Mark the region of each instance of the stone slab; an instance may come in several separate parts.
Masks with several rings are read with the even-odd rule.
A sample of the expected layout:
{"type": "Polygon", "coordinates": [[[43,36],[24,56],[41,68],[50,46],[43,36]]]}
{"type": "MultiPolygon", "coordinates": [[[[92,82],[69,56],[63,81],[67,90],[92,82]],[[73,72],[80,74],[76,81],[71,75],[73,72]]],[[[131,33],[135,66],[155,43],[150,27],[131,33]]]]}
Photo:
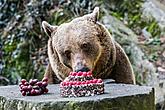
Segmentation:
{"type": "Polygon", "coordinates": [[[47,94],[36,96],[22,96],[20,92],[19,93],[19,89],[18,85],[10,86],[1,86],[0,89],[0,110],[155,110],[155,103],[154,90],[150,87],[134,85],[120,84],[105,84],[105,94],[86,97],[70,98],[64,98],[60,96],[59,85],[57,84],[53,84],[55,85],[48,85],[49,93],[47,94]]]}

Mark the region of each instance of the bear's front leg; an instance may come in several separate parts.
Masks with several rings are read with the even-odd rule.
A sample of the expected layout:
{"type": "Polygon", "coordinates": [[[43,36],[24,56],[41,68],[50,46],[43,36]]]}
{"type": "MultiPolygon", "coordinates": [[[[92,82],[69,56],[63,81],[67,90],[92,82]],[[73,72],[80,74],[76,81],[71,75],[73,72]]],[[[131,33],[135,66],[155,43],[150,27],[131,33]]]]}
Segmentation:
{"type": "Polygon", "coordinates": [[[50,64],[48,64],[48,65],[45,72],[44,77],[47,77],[48,79],[48,83],[52,84],[53,82],[53,74],[54,74],[50,64]]]}
{"type": "Polygon", "coordinates": [[[131,64],[127,56],[124,51],[118,43],[115,43],[116,49],[116,60],[115,65],[112,72],[112,76],[114,80],[118,83],[134,84],[135,84],[135,78],[131,64]]]}
{"type": "Polygon", "coordinates": [[[50,63],[49,63],[47,67],[45,72],[44,77],[48,77],[48,82],[49,84],[58,83],[60,82],[59,79],[58,79],[53,71],[51,66],[50,63]]]}

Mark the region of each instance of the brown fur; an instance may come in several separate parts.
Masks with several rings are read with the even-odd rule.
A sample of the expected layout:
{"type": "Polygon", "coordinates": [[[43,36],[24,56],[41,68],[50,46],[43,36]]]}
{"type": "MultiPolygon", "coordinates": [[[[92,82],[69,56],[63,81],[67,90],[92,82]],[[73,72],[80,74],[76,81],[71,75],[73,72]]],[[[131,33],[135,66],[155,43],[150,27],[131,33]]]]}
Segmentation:
{"type": "Polygon", "coordinates": [[[118,43],[113,40],[110,34],[106,28],[101,24],[97,22],[97,18],[99,13],[99,9],[98,7],[94,9],[93,13],[77,18],[68,23],[65,23],[59,26],[52,26],[46,22],[44,21],[42,24],[45,31],[49,37],[48,46],[48,55],[50,63],[47,68],[45,74],[49,79],[49,83],[56,83],[60,81],[58,80],[64,80],[68,75],[68,73],[75,70],[77,66],[78,62],[80,62],[85,65],[93,71],[95,77],[104,79],[107,78],[112,78],[118,83],[124,83],[135,84],[135,79],[132,67],[130,63],[128,58],[123,50],[118,43]]]}

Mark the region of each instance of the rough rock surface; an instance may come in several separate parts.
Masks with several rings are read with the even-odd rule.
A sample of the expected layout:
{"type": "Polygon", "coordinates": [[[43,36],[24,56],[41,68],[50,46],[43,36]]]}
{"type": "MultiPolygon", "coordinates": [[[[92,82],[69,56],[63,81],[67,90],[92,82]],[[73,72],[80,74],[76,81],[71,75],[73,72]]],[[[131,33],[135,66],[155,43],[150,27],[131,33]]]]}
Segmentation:
{"type": "Polygon", "coordinates": [[[157,21],[162,30],[164,30],[165,32],[165,4],[164,0],[158,1],[160,0],[147,0],[143,5],[143,17],[149,19],[147,20],[151,20],[153,18],[157,21]]]}
{"type": "Polygon", "coordinates": [[[106,94],[87,97],[71,98],[63,98],[60,96],[59,85],[50,85],[48,86],[49,90],[49,93],[44,95],[36,96],[22,96],[17,85],[11,86],[1,86],[0,89],[0,110],[124,110],[155,110],[155,106],[154,91],[151,87],[132,85],[120,84],[105,84],[105,93],[106,94]]]}

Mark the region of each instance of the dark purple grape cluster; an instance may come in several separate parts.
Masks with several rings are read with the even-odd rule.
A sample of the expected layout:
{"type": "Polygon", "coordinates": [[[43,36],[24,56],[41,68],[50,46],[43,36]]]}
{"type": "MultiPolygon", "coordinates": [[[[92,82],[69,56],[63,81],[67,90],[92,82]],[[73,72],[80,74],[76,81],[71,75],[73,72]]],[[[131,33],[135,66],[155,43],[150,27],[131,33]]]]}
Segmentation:
{"type": "Polygon", "coordinates": [[[38,79],[30,79],[28,83],[25,79],[22,79],[19,85],[20,91],[24,97],[26,94],[27,96],[31,96],[40,95],[48,92],[48,89],[46,88],[48,84],[48,79],[49,78],[45,77],[41,80],[43,81],[39,81],[38,79]]]}

